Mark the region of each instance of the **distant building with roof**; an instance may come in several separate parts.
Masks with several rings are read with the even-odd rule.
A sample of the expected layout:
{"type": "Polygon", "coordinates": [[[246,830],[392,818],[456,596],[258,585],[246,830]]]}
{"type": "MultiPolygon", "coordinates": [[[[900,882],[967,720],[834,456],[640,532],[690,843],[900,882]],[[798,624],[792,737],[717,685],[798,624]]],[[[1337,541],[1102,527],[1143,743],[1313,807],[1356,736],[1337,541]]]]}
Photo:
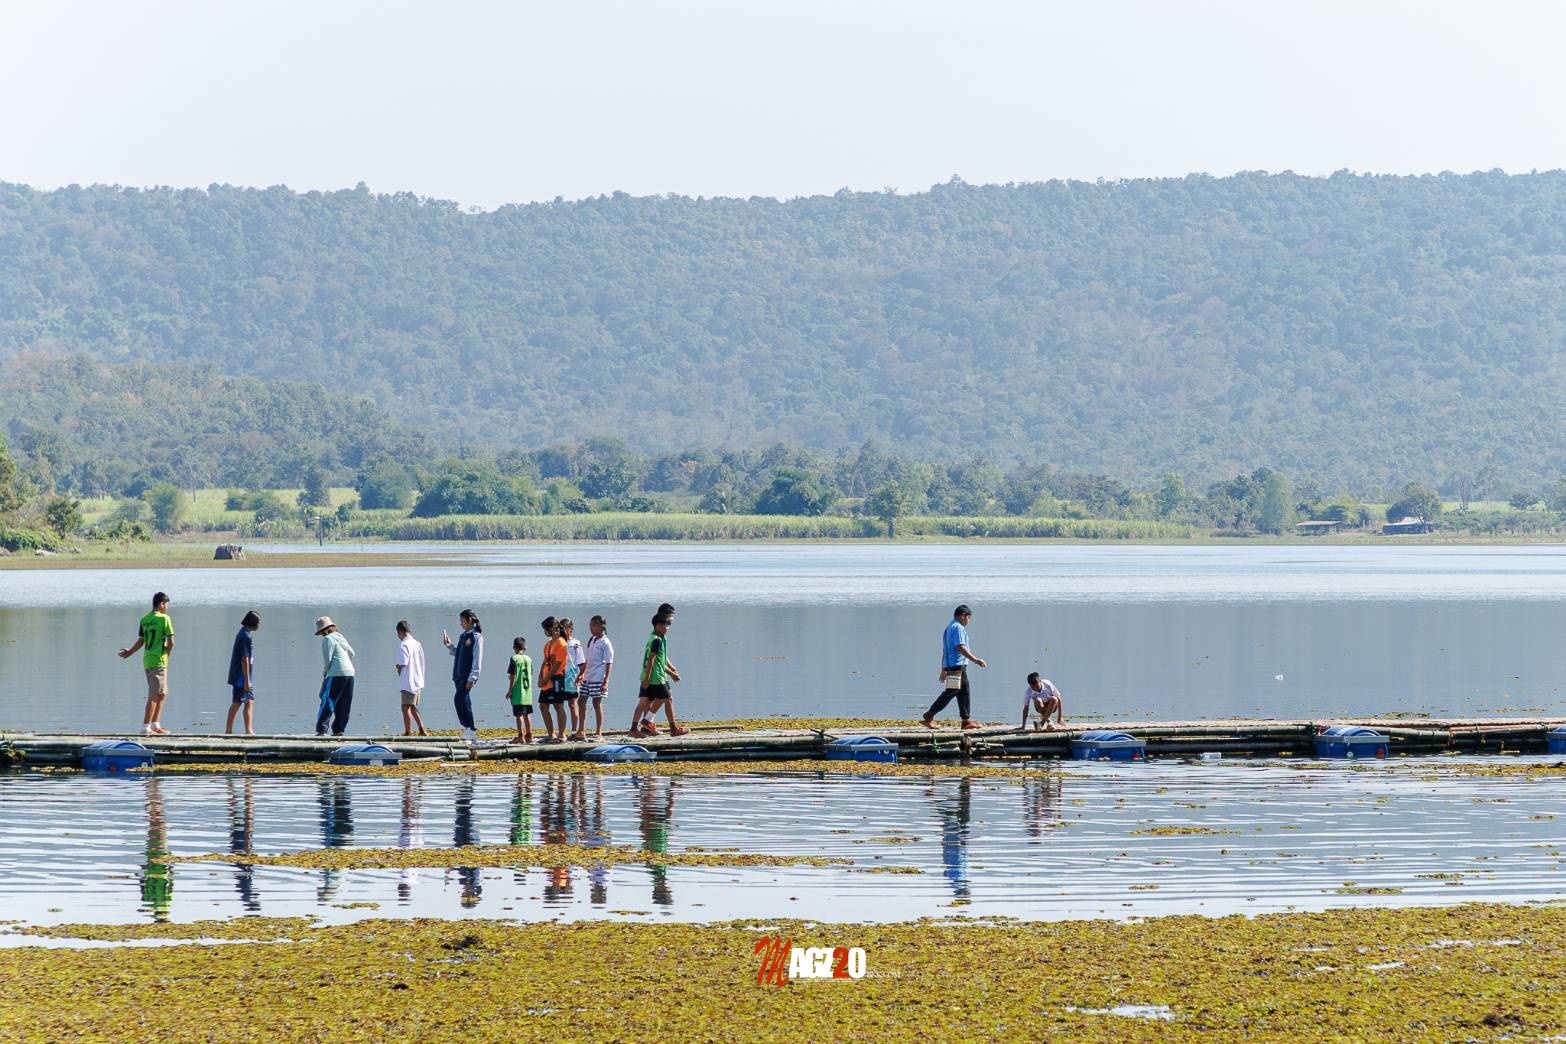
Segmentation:
{"type": "Polygon", "coordinates": [[[1404,517],[1397,522],[1387,522],[1381,529],[1382,535],[1404,535],[1427,534],[1433,532],[1433,526],[1422,517],[1404,517]]]}

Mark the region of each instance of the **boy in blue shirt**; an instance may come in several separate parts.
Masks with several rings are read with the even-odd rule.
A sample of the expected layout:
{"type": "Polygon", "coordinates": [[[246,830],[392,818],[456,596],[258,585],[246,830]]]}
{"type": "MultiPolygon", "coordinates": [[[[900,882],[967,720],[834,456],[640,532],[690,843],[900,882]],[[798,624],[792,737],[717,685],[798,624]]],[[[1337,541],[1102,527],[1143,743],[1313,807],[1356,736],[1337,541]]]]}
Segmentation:
{"type": "Polygon", "coordinates": [[[232,735],[237,712],[243,711],[243,722],[246,735],[254,735],[253,722],[253,634],[260,626],[260,616],[253,610],[247,612],[243,618],[232,647],[228,678],[232,693],[232,700],[224,732],[232,735]]]}

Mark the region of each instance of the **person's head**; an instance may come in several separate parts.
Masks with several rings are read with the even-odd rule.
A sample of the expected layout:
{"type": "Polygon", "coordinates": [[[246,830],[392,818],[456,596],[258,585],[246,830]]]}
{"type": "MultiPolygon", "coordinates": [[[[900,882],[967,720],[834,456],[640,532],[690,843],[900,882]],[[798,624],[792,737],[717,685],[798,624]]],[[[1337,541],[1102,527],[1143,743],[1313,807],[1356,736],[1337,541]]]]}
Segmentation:
{"type": "Polygon", "coordinates": [[[471,609],[463,609],[459,615],[459,620],[464,629],[473,631],[482,635],[482,629],[478,615],[471,609]]]}
{"type": "Polygon", "coordinates": [[[607,632],[607,626],[605,618],[601,615],[595,615],[589,620],[589,625],[590,633],[596,637],[603,637],[607,632]]]}
{"type": "Polygon", "coordinates": [[[526,642],[523,636],[518,636],[513,639],[513,649],[514,653],[521,653],[526,651],[526,642]]]}
{"type": "Polygon", "coordinates": [[[547,616],[541,623],[541,627],[547,639],[557,636],[557,619],[553,616],[547,616]]]}
{"type": "Polygon", "coordinates": [[[1026,681],[1033,690],[1038,691],[1042,690],[1042,680],[1041,675],[1037,672],[1032,672],[1027,675],[1026,681]]]}
{"type": "Polygon", "coordinates": [[[570,638],[574,631],[574,623],[570,618],[562,617],[557,622],[557,630],[561,637],[566,638],[570,638]]]}
{"type": "Polygon", "coordinates": [[[260,623],[260,619],[259,614],[252,610],[246,613],[241,621],[241,627],[247,630],[254,631],[259,629],[260,623]]]}
{"type": "Polygon", "coordinates": [[[965,604],[960,604],[955,609],[952,617],[960,623],[966,624],[972,618],[972,610],[965,604]]]}
{"type": "Polygon", "coordinates": [[[169,597],[166,593],[159,591],[152,596],[152,607],[154,611],[160,611],[166,609],[170,601],[169,597]]]}
{"type": "Polygon", "coordinates": [[[672,618],[667,614],[663,613],[659,613],[654,615],[651,622],[654,633],[661,636],[666,633],[669,627],[672,622],[672,618]]]}
{"type": "Polygon", "coordinates": [[[666,602],[660,605],[656,611],[658,614],[670,617],[671,622],[676,610],[674,606],[666,602]]]}
{"type": "Polygon", "coordinates": [[[329,634],[334,632],[338,629],[329,616],[323,616],[318,618],[316,622],[315,633],[318,636],[329,634]]]}
{"type": "Polygon", "coordinates": [[[401,637],[408,637],[413,633],[409,624],[406,620],[400,620],[395,624],[396,632],[401,637]]]}

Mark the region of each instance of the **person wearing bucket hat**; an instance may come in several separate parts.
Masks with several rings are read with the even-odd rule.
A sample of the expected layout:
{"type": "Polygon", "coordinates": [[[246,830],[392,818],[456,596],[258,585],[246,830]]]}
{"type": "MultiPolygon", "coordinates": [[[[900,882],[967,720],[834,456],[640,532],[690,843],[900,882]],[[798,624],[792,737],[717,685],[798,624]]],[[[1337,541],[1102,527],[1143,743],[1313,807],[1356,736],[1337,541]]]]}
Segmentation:
{"type": "Polygon", "coordinates": [[[322,637],[323,675],[318,716],[316,724],[316,735],[325,736],[329,725],[333,736],[341,736],[345,732],[351,711],[355,677],[354,650],[329,616],[321,616],[315,622],[315,635],[322,637]]]}

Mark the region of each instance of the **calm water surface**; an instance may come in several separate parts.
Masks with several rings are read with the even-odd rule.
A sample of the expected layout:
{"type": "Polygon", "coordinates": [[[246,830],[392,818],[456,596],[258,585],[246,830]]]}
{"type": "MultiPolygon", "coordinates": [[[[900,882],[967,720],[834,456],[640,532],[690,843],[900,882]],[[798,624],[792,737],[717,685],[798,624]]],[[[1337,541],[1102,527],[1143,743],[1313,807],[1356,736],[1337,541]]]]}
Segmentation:
{"type": "Polygon", "coordinates": [[[348,920],[369,916],[714,920],[798,916],[834,920],[901,920],[953,914],[1051,919],[1257,912],[1342,906],[1558,899],[1561,888],[1565,780],[1430,779],[1412,763],[1362,772],[1346,765],[1225,764],[1059,765],[1043,777],[1020,780],[913,777],[866,778],[780,772],[722,776],[624,777],[545,773],[416,778],[171,775],[144,777],[0,775],[0,919],[25,923],[186,921],[257,914],[348,920]],[[816,868],[654,868],[643,865],[533,869],[328,870],[153,862],[157,854],[266,853],[328,847],[438,847],[536,843],[628,845],[661,853],[697,848],[845,857],[853,866],[816,868]],[[1198,827],[1213,833],[1148,834],[1155,827],[1198,827]],[[872,872],[881,866],[918,869],[913,875],[872,872]],[[1369,887],[1397,890],[1387,895],[1344,892],[1369,887]]]}
{"type": "Polygon", "coordinates": [[[974,605],[973,645],[992,665],[975,677],[977,713],[993,720],[1012,716],[1025,673],[1040,669],[1066,691],[1074,715],[1115,718],[1250,715],[1280,716],[1415,711],[1449,714],[1566,712],[1559,684],[1566,668],[1566,549],[1555,546],[1463,548],[975,546],[611,546],[453,548],[450,565],[311,569],[72,570],[0,572],[0,724],[7,728],[108,730],[139,722],[141,681],[138,665],[118,660],[153,589],[170,591],[178,636],[165,723],[184,730],[222,726],[229,642],[245,609],[257,608],[265,620],[256,642],[260,729],[301,732],[313,719],[320,668],[311,622],[323,612],[337,619],[359,653],[355,732],[397,723],[393,624],[408,618],[432,654],[426,711],[432,724],[454,726],[440,629],[456,630],[456,611],[472,605],[485,621],[490,663],[476,702],[486,725],[509,725],[499,668],[515,634],[539,648],[538,621],[548,614],[573,616],[581,626],[594,611],[606,614],[623,663],[610,699],[614,721],[629,713],[625,699],[654,605],[668,599],[680,608],[670,650],[688,679],[677,688],[679,707],[690,718],[791,714],[914,716],[933,694],[940,631],[958,600],[974,605]]]}
{"type": "Polygon", "coordinates": [[[1560,683],[1566,668],[1566,549],[1559,547],[1218,547],[745,545],[555,546],[444,548],[455,556],[449,565],[365,568],[0,571],[0,727],[105,731],[140,723],[140,665],[118,660],[153,589],[171,592],[178,639],[165,723],[182,730],[220,727],[227,709],[226,666],[237,619],[252,606],[265,618],[257,640],[258,728],[300,732],[312,722],[321,668],[311,622],[323,612],[338,620],[359,654],[354,731],[375,731],[397,724],[393,624],[408,618],[432,654],[426,714],[433,725],[454,726],[440,633],[464,606],[480,611],[490,645],[477,703],[484,725],[509,725],[499,668],[515,634],[539,648],[538,620],[553,615],[607,615],[622,663],[610,700],[614,722],[628,715],[627,695],[653,607],[667,599],[680,608],[670,650],[688,679],[677,688],[679,706],[690,719],[783,714],[913,717],[933,695],[940,632],[958,600],[974,605],[973,646],[992,666],[974,677],[977,714],[994,721],[1014,715],[1025,673],[1040,669],[1064,689],[1074,715],[1113,718],[1421,712],[1444,714],[1566,713],[1560,683]]]}

